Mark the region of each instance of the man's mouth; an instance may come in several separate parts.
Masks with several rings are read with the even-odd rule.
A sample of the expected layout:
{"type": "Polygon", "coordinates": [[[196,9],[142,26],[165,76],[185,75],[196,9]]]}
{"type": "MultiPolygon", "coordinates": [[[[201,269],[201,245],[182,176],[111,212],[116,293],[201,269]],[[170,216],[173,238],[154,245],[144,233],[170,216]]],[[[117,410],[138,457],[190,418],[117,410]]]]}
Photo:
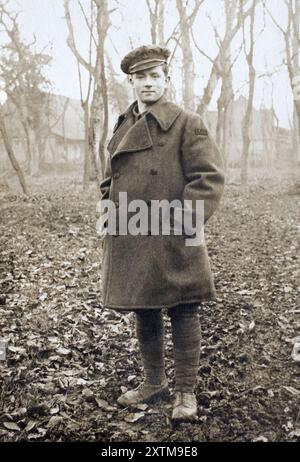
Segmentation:
{"type": "Polygon", "coordinates": [[[143,91],[143,93],[154,93],[154,91],[143,91]]]}

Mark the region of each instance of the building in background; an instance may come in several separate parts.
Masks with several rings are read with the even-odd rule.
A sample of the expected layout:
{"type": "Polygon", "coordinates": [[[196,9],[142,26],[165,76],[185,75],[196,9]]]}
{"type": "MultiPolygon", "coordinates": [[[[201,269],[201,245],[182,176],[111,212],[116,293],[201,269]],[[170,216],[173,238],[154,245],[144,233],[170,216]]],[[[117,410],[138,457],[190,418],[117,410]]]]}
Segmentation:
{"type": "MultiPolygon", "coordinates": [[[[41,167],[48,171],[57,171],[83,168],[85,139],[84,114],[80,101],[63,96],[49,93],[49,113],[43,124],[43,150],[41,154],[41,167]]],[[[251,138],[249,164],[253,167],[268,167],[286,165],[295,163],[293,151],[293,131],[277,126],[276,119],[271,109],[262,109],[258,110],[254,108],[250,133],[251,138]]],[[[242,122],[248,101],[241,95],[232,105],[232,121],[228,138],[228,152],[227,167],[240,167],[243,146],[242,133],[242,122]]],[[[11,102],[6,102],[5,107],[7,129],[17,158],[21,165],[26,168],[26,137],[18,112],[11,102]]],[[[205,119],[209,130],[214,138],[216,137],[217,117],[217,111],[207,111],[205,119]]],[[[12,168],[3,144],[0,138],[0,172],[12,168]]],[[[109,130],[108,141],[114,125],[121,109],[117,106],[110,105],[109,130]]],[[[127,100],[122,103],[122,110],[126,108],[127,100]]]]}
{"type": "MultiPolygon", "coordinates": [[[[41,167],[54,169],[55,165],[59,170],[63,165],[71,167],[79,166],[83,163],[84,155],[85,132],[84,127],[84,116],[80,101],[63,96],[52,94],[48,94],[48,98],[49,110],[47,116],[45,115],[43,122],[40,126],[42,145],[42,152],[40,153],[41,167]]],[[[8,100],[5,104],[4,111],[6,115],[5,120],[8,134],[18,161],[25,169],[28,158],[27,153],[27,143],[24,128],[18,111],[12,102],[8,100]]],[[[11,167],[9,160],[2,141],[0,139],[0,166],[1,170],[10,169],[11,167]]]]}
{"type": "MultiPolygon", "coordinates": [[[[273,110],[263,108],[258,110],[253,107],[252,118],[252,122],[250,128],[250,146],[249,165],[253,167],[266,167],[279,166],[285,164],[291,164],[294,162],[293,149],[293,131],[277,126],[277,122],[273,110]]],[[[228,150],[227,167],[240,167],[241,163],[243,145],[242,128],[243,118],[245,114],[247,106],[247,99],[241,95],[232,105],[232,121],[230,125],[230,132],[228,135],[228,150]]],[[[205,120],[211,133],[214,138],[216,137],[216,132],[218,115],[217,111],[208,111],[205,116],[205,120]]]]}

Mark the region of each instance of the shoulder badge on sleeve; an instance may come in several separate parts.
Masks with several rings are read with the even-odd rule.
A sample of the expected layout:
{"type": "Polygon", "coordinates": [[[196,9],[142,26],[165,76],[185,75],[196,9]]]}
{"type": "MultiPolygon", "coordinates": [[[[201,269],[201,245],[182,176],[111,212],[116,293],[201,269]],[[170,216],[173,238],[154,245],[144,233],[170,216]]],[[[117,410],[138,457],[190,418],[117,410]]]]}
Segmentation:
{"type": "Polygon", "coordinates": [[[194,135],[208,136],[208,131],[206,129],[202,128],[196,128],[194,132],[196,134],[194,135]]]}

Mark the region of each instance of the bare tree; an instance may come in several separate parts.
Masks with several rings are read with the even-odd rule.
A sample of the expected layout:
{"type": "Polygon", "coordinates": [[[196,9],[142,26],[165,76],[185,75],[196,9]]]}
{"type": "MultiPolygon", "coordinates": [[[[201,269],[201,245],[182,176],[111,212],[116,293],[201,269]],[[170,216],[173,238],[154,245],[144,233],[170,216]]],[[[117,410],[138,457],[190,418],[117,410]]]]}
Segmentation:
{"type": "Polygon", "coordinates": [[[105,54],[104,50],[107,33],[110,26],[109,15],[113,10],[108,10],[107,0],[90,0],[89,13],[86,12],[80,0],[77,0],[89,32],[89,47],[87,59],[81,55],[76,44],[75,37],[70,10],[70,0],[64,0],[65,16],[69,32],[67,43],[77,61],[80,86],[82,107],[84,111],[85,131],[85,156],[83,185],[87,188],[89,180],[97,177],[98,181],[103,177],[105,165],[105,153],[104,155],[108,129],[108,96],[107,81],[105,71],[105,54]],[[88,72],[88,86],[85,97],[83,96],[81,68],[88,72]],[[99,158],[100,172],[98,168],[97,158],[99,158]],[[94,53],[96,57],[94,63],[92,58],[94,53]]]}
{"type": "Polygon", "coordinates": [[[115,112],[119,114],[127,108],[129,104],[129,93],[130,87],[126,85],[126,79],[124,83],[119,81],[116,77],[117,74],[114,69],[111,60],[109,56],[107,56],[108,66],[108,92],[109,102],[111,106],[115,111],[115,112]]]}
{"type": "Polygon", "coordinates": [[[14,153],[13,148],[8,135],[5,123],[5,119],[3,115],[2,108],[0,105],[0,133],[3,140],[4,145],[13,168],[15,171],[18,177],[22,190],[24,194],[28,195],[28,192],[24,175],[22,171],[14,153]]]}
{"type": "Polygon", "coordinates": [[[299,33],[300,25],[300,5],[299,0],[282,0],[287,10],[287,23],[285,28],[277,21],[268,6],[268,2],[265,0],[263,2],[265,7],[273,22],[282,34],[285,46],[285,63],[287,67],[292,91],[294,96],[294,129],[298,136],[297,142],[295,143],[296,151],[296,159],[300,162],[300,93],[299,95],[300,75],[299,55],[300,37],[299,33]]]}
{"type": "MultiPolygon", "coordinates": [[[[222,152],[225,163],[226,166],[232,139],[232,132],[231,128],[233,113],[233,104],[234,98],[232,69],[239,54],[239,51],[234,59],[232,58],[231,47],[231,43],[229,43],[227,47],[221,49],[220,59],[221,77],[222,79],[221,90],[217,105],[218,105],[218,116],[216,134],[216,140],[222,152]]],[[[238,13],[238,0],[225,0],[224,5],[226,25],[226,30],[232,30],[234,22],[238,13]]],[[[217,43],[221,37],[218,37],[217,29],[214,27],[217,43]]]]}
{"type": "Polygon", "coordinates": [[[162,45],[164,42],[164,12],[165,6],[163,0],[146,0],[146,3],[149,13],[151,29],[151,34],[152,44],[157,45],[162,45]]]}
{"type": "Polygon", "coordinates": [[[109,15],[107,0],[94,0],[97,10],[97,29],[99,41],[98,45],[97,62],[99,59],[99,63],[96,63],[96,72],[99,72],[100,76],[100,80],[97,84],[96,88],[102,96],[103,110],[103,121],[102,132],[99,144],[99,150],[100,164],[102,168],[102,177],[104,176],[105,162],[105,151],[108,132],[108,119],[109,115],[108,104],[108,88],[105,70],[105,50],[104,48],[106,35],[110,26],[109,15]]]}
{"type": "MultiPolygon", "coordinates": [[[[203,51],[196,42],[194,31],[192,31],[192,37],[195,45],[198,51],[209,60],[212,64],[211,72],[202,96],[201,101],[197,108],[197,112],[201,115],[204,115],[210,103],[219,81],[224,73],[224,60],[226,63],[226,59],[230,54],[230,47],[232,42],[236,35],[240,30],[244,22],[251,12],[251,7],[245,9],[240,6],[235,15],[235,6],[236,0],[230,0],[229,2],[233,18],[227,18],[225,32],[223,38],[218,34],[217,28],[213,26],[219,50],[216,57],[212,58],[203,51]]],[[[247,6],[248,2],[244,0],[243,4],[247,6]]]]}
{"type": "Polygon", "coordinates": [[[48,88],[50,83],[43,75],[43,67],[49,63],[51,59],[48,55],[31,51],[34,44],[35,40],[31,43],[27,44],[22,40],[18,23],[18,13],[14,13],[9,11],[6,4],[0,3],[0,23],[6,35],[8,41],[1,48],[2,53],[0,61],[0,74],[4,83],[4,91],[7,95],[8,101],[14,105],[18,112],[19,118],[25,133],[27,148],[27,155],[28,169],[31,174],[35,175],[39,174],[40,162],[45,144],[45,139],[48,135],[48,131],[45,125],[48,112],[49,112],[48,95],[44,90],[48,88]]]}
{"type": "MultiPolygon", "coordinates": [[[[93,7],[92,0],[90,3],[90,9],[91,23],[88,23],[89,35],[89,39],[88,60],[84,59],[79,52],[76,45],[70,10],[70,0],[64,0],[65,16],[69,34],[67,40],[67,44],[77,60],[77,65],[80,89],[81,106],[82,106],[84,114],[84,130],[85,134],[84,157],[83,188],[87,190],[91,175],[91,171],[92,159],[95,155],[95,151],[90,149],[93,144],[93,140],[90,140],[91,133],[90,128],[90,120],[89,103],[92,90],[93,77],[95,73],[95,70],[92,64],[93,33],[94,26],[93,7]],[[81,67],[83,67],[88,73],[88,84],[85,96],[83,94],[82,82],[81,67]]],[[[85,18],[86,14],[83,9],[85,18]]]]}
{"type": "MultiPolygon", "coordinates": [[[[243,144],[241,166],[241,183],[243,188],[245,188],[247,184],[248,174],[248,162],[251,138],[250,140],[250,131],[252,118],[253,104],[255,82],[255,78],[256,72],[253,64],[254,48],[254,30],[255,12],[257,4],[257,0],[252,0],[252,3],[250,11],[249,41],[249,49],[247,52],[247,48],[245,32],[245,25],[243,22],[243,39],[245,54],[248,66],[249,74],[249,92],[246,110],[243,120],[242,124],[243,144]]],[[[243,0],[240,0],[242,6],[243,8],[243,0]]]]}
{"type": "Polygon", "coordinates": [[[195,73],[194,66],[194,62],[191,44],[191,28],[196,18],[203,0],[196,0],[191,14],[188,15],[186,2],[183,0],[176,0],[176,4],[180,19],[179,29],[180,33],[180,45],[182,52],[182,71],[183,93],[183,104],[186,109],[194,110],[195,101],[194,88],[195,73]]]}

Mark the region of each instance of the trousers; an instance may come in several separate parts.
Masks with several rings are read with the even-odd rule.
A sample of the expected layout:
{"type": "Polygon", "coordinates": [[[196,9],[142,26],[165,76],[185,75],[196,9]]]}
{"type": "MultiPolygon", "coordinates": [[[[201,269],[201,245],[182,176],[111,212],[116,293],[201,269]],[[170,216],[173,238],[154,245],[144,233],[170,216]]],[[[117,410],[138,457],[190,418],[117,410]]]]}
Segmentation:
{"type": "MultiPolygon", "coordinates": [[[[197,385],[201,339],[201,330],[199,318],[199,305],[195,304],[182,304],[168,309],[167,313],[171,320],[173,349],[175,372],[175,392],[180,391],[189,393],[194,392],[197,385]]],[[[166,379],[165,368],[164,339],[164,326],[162,310],[152,309],[147,310],[135,310],[136,318],[136,334],[138,341],[144,372],[145,381],[150,384],[157,385],[161,383],[166,379]]]]}

